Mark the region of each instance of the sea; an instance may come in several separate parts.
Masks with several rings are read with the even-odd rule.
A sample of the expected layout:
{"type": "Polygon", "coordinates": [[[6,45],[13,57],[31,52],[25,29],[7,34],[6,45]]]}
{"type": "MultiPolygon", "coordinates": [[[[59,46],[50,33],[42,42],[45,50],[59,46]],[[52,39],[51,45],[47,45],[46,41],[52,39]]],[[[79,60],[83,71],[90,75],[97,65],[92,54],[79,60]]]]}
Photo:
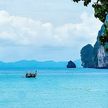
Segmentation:
{"type": "Polygon", "coordinates": [[[0,108],[108,108],[108,69],[89,69],[78,68],[74,69],[39,69],[37,73],[37,77],[35,78],[25,78],[25,73],[26,75],[27,70],[0,70],[0,108]]]}

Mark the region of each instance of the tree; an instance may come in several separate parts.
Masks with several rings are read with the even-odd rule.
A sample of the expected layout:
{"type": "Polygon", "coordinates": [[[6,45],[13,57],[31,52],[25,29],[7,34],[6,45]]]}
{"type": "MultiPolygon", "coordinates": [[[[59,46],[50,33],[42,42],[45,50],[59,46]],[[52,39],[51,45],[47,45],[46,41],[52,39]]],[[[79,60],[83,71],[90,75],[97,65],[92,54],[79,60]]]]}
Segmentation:
{"type": "Polygon", "coordinates": [[[91,3],[92,2],[92,8],[93,7],[95,12],[94,15],[97,19],[98,17],[100,21],[104,22],[107,14],[108,14],[108,0],[98,0],[95,2],[93,2],[91,0],[73,0],[73,1],[78,3],[79,1],[83,1],[84,5],[84,6],[88,6],[90,2],[91,3]]]}

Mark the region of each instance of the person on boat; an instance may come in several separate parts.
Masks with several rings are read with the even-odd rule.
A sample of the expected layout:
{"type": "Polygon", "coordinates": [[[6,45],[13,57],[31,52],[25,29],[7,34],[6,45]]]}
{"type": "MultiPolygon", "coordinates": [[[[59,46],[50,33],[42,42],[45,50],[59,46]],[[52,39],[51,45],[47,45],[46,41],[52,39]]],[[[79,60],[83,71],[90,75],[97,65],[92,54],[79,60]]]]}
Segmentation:
{"type": "Polygon", "coordinates": [[[28,78],[35,78],[37,75],[37,71],[34,72],[36,73],[26,73],[25,77],[28,78]]]}

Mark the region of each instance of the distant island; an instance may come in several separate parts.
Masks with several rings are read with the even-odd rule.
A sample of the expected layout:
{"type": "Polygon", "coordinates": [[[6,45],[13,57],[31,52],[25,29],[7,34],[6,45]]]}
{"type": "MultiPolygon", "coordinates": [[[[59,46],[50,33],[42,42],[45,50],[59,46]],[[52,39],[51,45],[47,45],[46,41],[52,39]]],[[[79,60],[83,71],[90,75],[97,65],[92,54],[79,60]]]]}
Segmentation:
{"type": "MultiPolygon", "coordinates": [[[[68,67],[66,67],[68,62],[66,61],[62,61],[58,62],[54,61],[43,61],[29,60],[19,60],[21,61],[11,62],[4,62],[0,61],[0,70],[16,70],[31,69],[35,70],[38,69],[64,69],[68,67]]],[[[77,67],[82,67],[80,65],[80,63],[81,65],[80,60],[75,60],[77,61],[73,61],[77,64],[77,67]]]]}
{"type": "Polygon", "coordinates": [[[67,68],[76,68],[76,64],[72,61],[70,60],[67,65],[67,68]]]}

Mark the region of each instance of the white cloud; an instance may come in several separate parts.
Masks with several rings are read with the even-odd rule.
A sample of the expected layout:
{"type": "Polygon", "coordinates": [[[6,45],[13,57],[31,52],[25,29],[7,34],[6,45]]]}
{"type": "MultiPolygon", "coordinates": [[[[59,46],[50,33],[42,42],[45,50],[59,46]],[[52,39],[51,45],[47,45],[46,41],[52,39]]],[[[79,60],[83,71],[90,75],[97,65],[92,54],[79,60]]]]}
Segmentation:
{"type": "Polygon", "coordinates": [[[11,15],[6,11],[2,11],[4,10],[0,11],[0,41],[3,41],[0,44],[1,46],[1,44],[5,46],[10,45],[21,45],[19,46],[28,45],[33,45],[37,47],[50,46],[68,47],[80,46],[87,43],[91,43],[93,44],[96,40],[97,33],[100,27],[101,23],[92,16],[90,16],[86,13],[84,13],[79,17],[80,21],[80,22],[73,24],[72,23],[61,25],[63,26],[55,27],[52,23],[48,22],[44,23],[40,21],[36,21],[32,19],[25,17],[15,16],[11,15]]]}
{"type": "Polygon", "coordinates": [[[3,10],[1,11],[0,12],[0,56],[0,60],[3,60],[8,61],[6,60],[12,61],[20,59],[29,59],[48,60],[52,60],[50,59],[57,60],[68,60],[72,58],[72,60],[78,59],[80,56],[80,49],[86,44],[90,43],[94,44],[96,40],[98,30],[100,29],[101,23],[96,19],[95,19],[93,15],[89,15],[88,13],[84,12],[80,15],[79,16],[80,21],[76,23],[67,23],[60,26],[54,26],[54,23],[50,22],[44,22],[31,19],[32,18],[17,16],[12,15],[8,12],[3,10]]]}

